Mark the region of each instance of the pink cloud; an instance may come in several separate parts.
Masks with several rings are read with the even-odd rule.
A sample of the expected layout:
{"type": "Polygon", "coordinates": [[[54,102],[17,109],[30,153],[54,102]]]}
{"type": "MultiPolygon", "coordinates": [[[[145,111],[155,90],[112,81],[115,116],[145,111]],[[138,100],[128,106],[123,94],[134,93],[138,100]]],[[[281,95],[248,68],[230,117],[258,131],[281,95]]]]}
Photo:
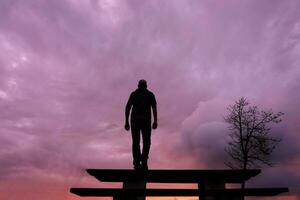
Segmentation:
{"type": "MultiPolygon", "coordinates": [[[[159,121],[159,129],[153,132],[153,139],[150,157],[150,168],[187,168],[224,167],[222,161],[227,129],[222,117],[226,114],[226,107],[241,96],[247,97],[251,102],[267,109],[271,108],[285,113],[284,121],[274,129],[274,133],[284,138],[274,157],[283,175],[270,178],[277,170],[266,169],[265,181],[261,179],[256,183],[279,183],[287,179],[287,185],[293,189],[299,187],[298,175],[299,147],[299,90],[299,33],[299,2],[295,0],[283,1],[199,1],[117,1],[76,1],[72,0],[34,1],[11,0],[0,2],[0,155],[2,195],[6,199],[28,198],[33,199],[45,198],[45,192],[53,198],[70,199],[67,188],[72,185],[74,180],[84,176],[83,169],[88,167],[111,168],[131,168],[130,134],[125,133],[123,129],[124,117],[124,107],[130,92],[136,88],[137,81],[142,78],[147,80],[158,101],[159,121]],[[29,177],[34,177],[29,183],[40,188],[41,193],[34,193],[25,181],[29,177]],[[14,196],[10,196],[11,187],[18,188],[14,196]],[[51,176],[60,178],[47,182],[51,176]],[[174,159],[183,161],[174,163],[174,159]],[[52,187],[54,181],[58,187],[52,187]],[[62,181],[64,176],[69,181],[62,181]]],[[[300,191],[292,190],[296,195],[300,191]]],[[[83,184],[91,182],[84,180],[83,184]]]]}

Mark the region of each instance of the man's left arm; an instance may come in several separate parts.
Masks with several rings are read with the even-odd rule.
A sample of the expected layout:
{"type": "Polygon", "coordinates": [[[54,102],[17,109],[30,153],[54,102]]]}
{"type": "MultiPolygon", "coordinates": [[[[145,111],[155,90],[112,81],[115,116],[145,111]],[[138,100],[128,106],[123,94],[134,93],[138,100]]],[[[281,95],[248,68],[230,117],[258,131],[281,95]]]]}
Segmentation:
{"type": "Polygon", "coordinates": [[[156,129],[158,125],[157,122],[157,105],[156,100],[154,95],[153,94],[152,107],[153,115],[154,119],[152,127],[154,129],[156,129]]]}

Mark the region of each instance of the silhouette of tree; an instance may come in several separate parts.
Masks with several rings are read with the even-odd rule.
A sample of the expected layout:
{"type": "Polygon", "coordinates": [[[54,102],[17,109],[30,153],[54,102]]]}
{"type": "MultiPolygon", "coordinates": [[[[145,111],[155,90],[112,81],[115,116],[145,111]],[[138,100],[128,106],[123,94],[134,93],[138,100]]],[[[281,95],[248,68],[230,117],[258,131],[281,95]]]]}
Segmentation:
{"type": "MultiPolygon", "coordinates": [[[[228,107],[229,114],[225,117],[225,121],[229,124],[229,130],[231,131],[229,135],[231,139],[228,143],[228,145],[225,149],[232,161],[225,163],[228,167],[235,169],[241,169],[245,170],[252,167],[259,167],[261,163],[271,166],[270,156],[273,151],[277,145],[281,140],[277,138],[271,137],[269,133],[271,129],[268,125],[271,123],[278,123],[282,121],[281,116],[284,114],[281,112],[275,113],[272,111],[267,111],[261,110],[256,106],[251,106],[245,97],[241,97],[235,104],[228,107]]],[[[241,188],[244,189],[245,187],[245,182],[242,182],[241,188]]]]}
{"type": "Polygon", "coordinates": [[[267,111],[259,109],[257,106],[251,106],[245,97],[241,97],[235,104],[228,107],[229,114],[225,117],[225,121],[229,124],[230,135],[229,135],[231,139],[228,143],[228,145],[225,149],[232,161],[226,163],[230,168],[249,169],[247,168],[258,167],[262,164],[265,164],[271,166],[270,156],[273,151],[277,145],[281,140],[270,136],[270,131],[271,129],[268,125],[271,123],[278,123],[282,121],[281,116],[284,114],[281,112],[275,113],[272,111],[267,111]]]}

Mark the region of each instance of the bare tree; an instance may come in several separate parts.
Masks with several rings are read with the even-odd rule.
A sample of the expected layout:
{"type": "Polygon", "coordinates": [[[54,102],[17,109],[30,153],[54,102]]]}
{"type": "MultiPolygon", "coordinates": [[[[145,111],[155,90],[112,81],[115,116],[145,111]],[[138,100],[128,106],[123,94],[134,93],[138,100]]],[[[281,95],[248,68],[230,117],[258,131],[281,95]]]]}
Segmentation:
{"type": "MultiPolygon", "coordinates": [[[[229,124],[230,134],[231,139],[228,143],[228,145],[225,149],[232,161],[226,163],[230,168],[246,169],[254,167],[258,167],[262,164],[272,165],[270,160],[270,156],[273,151],[277,145],[281,140],[270,136],[270,131],[271,129],[268,125],[271,123],[278,123],[282,121],[281,116],[284,114],[281,112],[275,113],[272,111],[267,111],[261,110],[256,106],[251,106],[245,97],[241,97],[235,104],[228,107],[229,114],[225,117],[225,121],[229,124]]],[[[246,183],[242,183],[242,187],[243,189],[246,183]]]]}

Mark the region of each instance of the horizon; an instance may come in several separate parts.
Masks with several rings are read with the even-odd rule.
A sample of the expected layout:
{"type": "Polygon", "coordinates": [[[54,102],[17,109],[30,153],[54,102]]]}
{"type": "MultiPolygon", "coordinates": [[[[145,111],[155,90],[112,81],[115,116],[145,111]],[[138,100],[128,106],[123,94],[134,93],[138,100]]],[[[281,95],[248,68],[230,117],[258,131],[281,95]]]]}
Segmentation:
{"type": "MultiPolygon", "coordinates": [[[[156,96],[158,111],[158,129],[153,131],[149,160],[149,169],[224,169],[227,157],[224,149],[227,143],[229,130],[224,118],[228,112],[226,108],[241,97],[247,98],[251,104],[265,110],[285,113],[282,123],[272,125],[271,135],[283,139],[272,155],[273,167],[263,166],[261,175],[248,183],[257,186],[285,186],[290,188],[289,194],[271,199],[300,200],[300,122],[300,81],[300,2],[296,0],[247,0],[243,1],[235,0],[221,2],[217,0],[187,1],[92,0],[88,1],[62,0],[40,1],[0,0],[0,147],[0,199],[13,200],[17,199],[72,200],[83,199],[69,193],[70,186],[103,186],[83,171],[88,168],[132,169],[131,148],[131,133],[124,130],[126,103],[131,92],[135,90],[140,79],[147,79],[148,87],[156,96]]],[[[121,185],[112,184],[115,188],[121,185]]]]}

